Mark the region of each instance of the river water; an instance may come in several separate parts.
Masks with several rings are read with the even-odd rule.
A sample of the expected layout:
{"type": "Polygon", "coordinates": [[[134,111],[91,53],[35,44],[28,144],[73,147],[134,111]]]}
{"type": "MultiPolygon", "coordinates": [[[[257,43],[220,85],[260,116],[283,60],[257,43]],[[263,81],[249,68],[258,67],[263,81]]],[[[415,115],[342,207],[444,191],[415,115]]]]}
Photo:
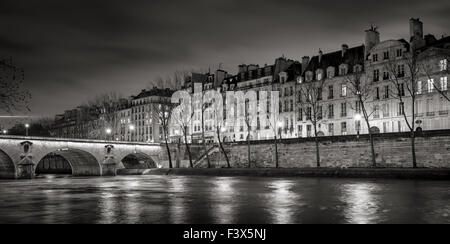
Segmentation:
{"type": "Polygon", "coordinates": [[[232,224],[299,223],[450,223],[450,181],[433,181],[346,179],[322,178],[266,178],[232,177],[152,176],[122,176],[103,178],[80,178],[48,176],[44,178],[26,181],[0,181],[0,223],[172,223],[203,224],[217,223],[232,224]]]}

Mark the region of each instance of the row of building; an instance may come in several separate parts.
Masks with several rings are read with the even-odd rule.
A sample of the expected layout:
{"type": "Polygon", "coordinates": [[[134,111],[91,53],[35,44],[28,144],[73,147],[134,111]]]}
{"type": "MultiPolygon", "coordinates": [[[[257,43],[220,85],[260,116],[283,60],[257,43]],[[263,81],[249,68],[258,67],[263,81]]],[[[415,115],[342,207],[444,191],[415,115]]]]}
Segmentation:
{"type": "MultiPolygon", "coordinates": [[[[450,104],[440,92],[448,93],[448,59],[450,55],[450,37],[437,38],[430,34],[424,35],[422,22],[418,19],[410,19],[410,37],[408,41],[404,39],[381,41],[379,31],[373,27],[365,31],[364,44],[353,47],[344,44],[337,51],[325,53],[319,50],[316,56],[311,57],[305,56],[298,61],[280,57],[271,65],[239,65],[237,74],[232,75],[223,70],[201,74],[195,73],[185,78],[182,90],[193,95],[195,85],[200,85],[204,91],[215,90],[223,94],[228,91],[279,91],[279,115],[275,130],[272,125],[259,123],[256,127],[246,127],[245,114],[237,114],[235,125],[220,129],[222,140],[229,141],[245,141],[250,133],[251,140],[261,140],[272,139],[277,132],[281,138],[309,137],[314,135],[314,128],[311,119],[311,109],[302,103],[302,89],[312,83],[320,83],[318,111],[320,117],[317,124],[318,134],[322,136],[330,136],[368,133],[369,129],[375,132],[384,133],[409,131],[404,114],[410,120],[412,116],[412,104],[408,89],[414,88],[415,101],[414,106],[415,121],[411,121],[417,128],[425,130],[450,129],[450,121],[449,116],[450,104]],[[351,82],[357,75],[371,91],[364,101],[370,116],[370,128],[354,117],[361,112],[351,82]],[[417,63],[417,83],[412,87],[408,86],[408,82],[399,81],[396,86],[392,79],[408,79],[411,75],[410,62],[413,51],[419,59],[417,63]],[[398,99],[398,95],[403,96],[402,100],[398,99]]],[[[159,142],[164,140],[160,120],[154,118],[159,107],[154,104],[164,106],[170,103],[170,98],[174,91],[154,88],[122,101],[120,110],[114,109],[112,119],[105,119],[107,112],[96,109],[81,107],[73,111],[67,111],[64,116],[57,116],[55,123],[55,136],[91,138],[96,137],[100,139],[109,136],[104,134],[106,126],[112,129],[111,137],[117,140],[151,142],[159,142]]],[[[201,143],[204,135],[205,140],[210,142],[217,141],[217,123],[214,112],[201,106],[194,106],[192,118],[186,126],[188,142],[201,143]]],[[[169,124],[170,140],[184,140],[183,130],[175,120],[169,124]]]]}

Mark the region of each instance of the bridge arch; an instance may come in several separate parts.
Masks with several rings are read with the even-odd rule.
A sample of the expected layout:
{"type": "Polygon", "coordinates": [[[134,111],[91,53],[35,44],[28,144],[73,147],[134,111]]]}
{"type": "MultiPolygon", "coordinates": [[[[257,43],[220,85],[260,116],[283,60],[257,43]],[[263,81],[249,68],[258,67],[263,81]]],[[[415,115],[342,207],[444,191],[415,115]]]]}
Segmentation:
{"type": "Polygon", "coordinates": [[[126,155],[122,155],[120,159],[123,165],[126,169],[143,169],[156,168],[159,166],[158,165],[154,159],[150,156],[144,153],[140,152],[133,152],[135,153],[130,153],[126,155]]]}
{"type": "Polygon", "coordinates": [[[16,175],[16,168],[14,163],[10,156],[7,153],[0,149],[0,179],[14,179],[16,175]]]}
{"type": "Polygon", "coordinates": [[[51,154],[55,155],[60,156],[66,160],[69,164],[72,170],[72,176],[101,176],[101,166],[95,156],[90,153],[83,150],[70,148],[70,149],[64,148],[66,149],[59,149],[55,151],[52,151],[40,157],[37,161],[36,168],[47,155],[51,154]]]}

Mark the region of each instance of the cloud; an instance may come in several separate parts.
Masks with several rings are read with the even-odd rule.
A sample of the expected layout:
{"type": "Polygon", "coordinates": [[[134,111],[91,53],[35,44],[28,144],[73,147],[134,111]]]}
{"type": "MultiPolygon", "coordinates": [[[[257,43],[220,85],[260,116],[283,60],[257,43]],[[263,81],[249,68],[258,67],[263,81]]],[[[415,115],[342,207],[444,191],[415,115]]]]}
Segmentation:
{"type": "Polygon", "coordinates": [[[220,63],[233,73],[241,62],[269,63],[282,54],[298,60],[302,55],[314,55],[318,49],[331,50],[339,48],[342,43],[353,45],[363,43],[363,31],[371,23],[379,25],[383,39],[407,37],[409,29],[408,22],[409,17],[421,17],[425,23],[425,29],[439,35],[448,32],[450,25],[449,17],[450,3],[446,0],[436,0],[432,3],[420,0],[376,1],[357,0],[324,1],[302,0],[192,0],[188,1],[176,0],[136,0],[127,2],[115,0],[66,1],[48,0],[35,1],[21,0],[1,0],[0,5],[0,56],[11,56],[26,70],[26,84],[33,94],[32,112],[36,115],[53,114],[80,104],[87,98],[108,90],[116,90],[128,95],[138,92],[157,76],[170,74],[177,69],[214,69],[220,63]]]}

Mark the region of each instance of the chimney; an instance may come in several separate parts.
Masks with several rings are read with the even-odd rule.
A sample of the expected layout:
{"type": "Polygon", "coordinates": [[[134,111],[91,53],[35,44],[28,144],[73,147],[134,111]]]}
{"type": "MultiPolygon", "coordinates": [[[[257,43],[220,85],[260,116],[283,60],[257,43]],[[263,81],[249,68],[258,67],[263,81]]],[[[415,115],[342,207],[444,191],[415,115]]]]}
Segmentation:
{"type": "Polygon", "coordinates": [[[342,57],[344,57],[344,56],[347,51],[349,47],[347,44],[343,44],[342,47],[342,52],[341,50],[342,54],[342,57]]]}
{"type": "Polygon", "coordinates": [[[322,60],[323,52],[322,53],[321,49],[319,49],[319,64],[320,64],[322,60]]]}
{"type": "Polygon", "coordinates": [[[239,68],[239,73],[244,73],[248,71],[248,69],[247,65],[243,64],[238,66],[239,68]]]}
{"type": "Polygon", "coordinates": [[[302,73],[304,73],[309,63],[310,59],[310,58],[309,56],[306,56],[302,57],[302,73]]]}
{"type": "Polygon", "coordinates": [[[365,31],[365,57],[367,58],[368,55],[371,49],[375,46],[380,42],[380,35],[378,31],[377,32],[377,27],[371,26],[370,29],[366,30],[365,31]]]}
{"type": "Polygon", "coordinates": [[[410,21],[410,41],[423,39],[423,23],[417,18],[418,19],[411,18],[410,21]]]}

